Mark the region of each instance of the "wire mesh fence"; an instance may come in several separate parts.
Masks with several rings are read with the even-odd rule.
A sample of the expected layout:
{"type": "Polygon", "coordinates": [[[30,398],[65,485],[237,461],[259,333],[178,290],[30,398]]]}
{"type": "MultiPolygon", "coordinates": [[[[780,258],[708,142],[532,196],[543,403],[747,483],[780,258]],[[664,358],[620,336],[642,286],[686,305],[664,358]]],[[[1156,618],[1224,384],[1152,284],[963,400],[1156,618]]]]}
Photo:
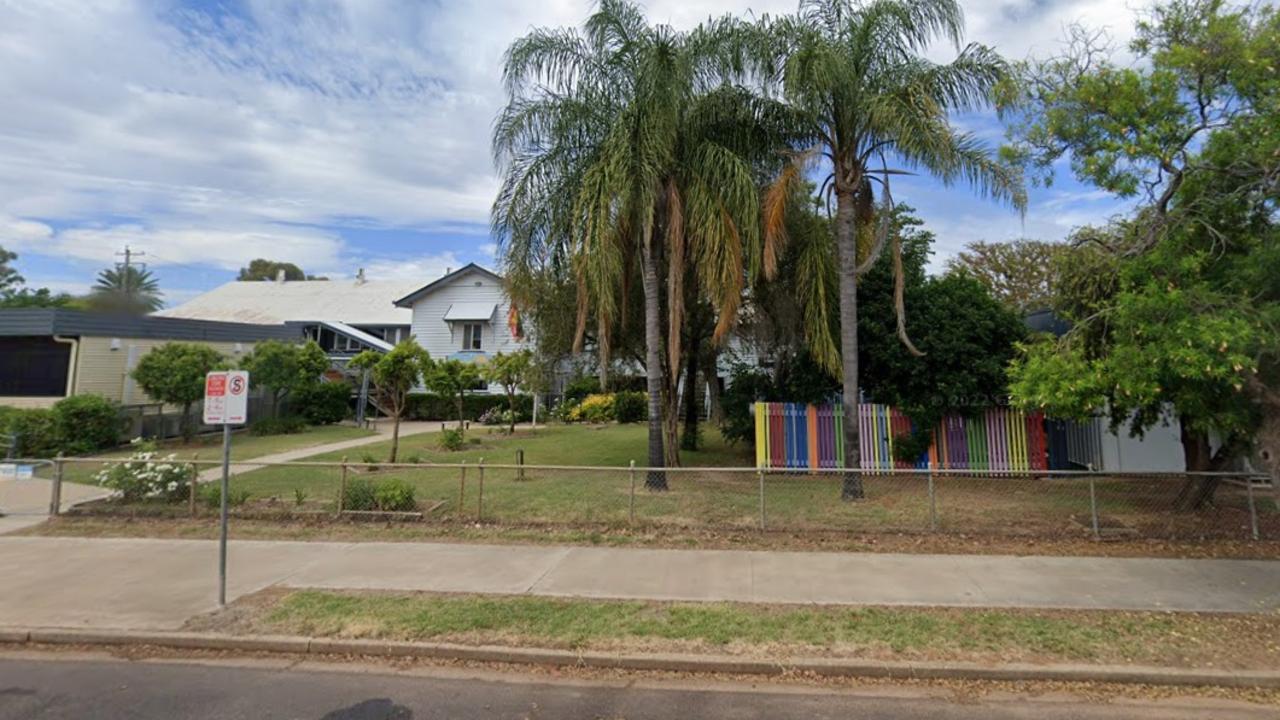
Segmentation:
{"type": "MultiPolygon", "coordinates": [[[[931,533],[1054,538],[1063,536],[1138,539],[1280,539],[1280,498],[1274,485],[1262,476],[1243,473],[968,472],[951,470],[821,471],[707,467],[691,468],[599,467],[469,463],[292,462],[256,464],[253,460],[236,463],[227,498],[234,514],[244,517],[371,516],[437,523],[481,523],[493,525],[608,526],[654,529],[750,529],[866,533],[931,533]]],[[[220,500],[218,460],[64,459],[39,461],[33,475],[52,481],[107,486],[112,495],[78,506],[78,513],[168,516],[199,515],[216,511],[220,500]],[[153,479],[150,490],[128,485],[130,474],[153,479]]]]}

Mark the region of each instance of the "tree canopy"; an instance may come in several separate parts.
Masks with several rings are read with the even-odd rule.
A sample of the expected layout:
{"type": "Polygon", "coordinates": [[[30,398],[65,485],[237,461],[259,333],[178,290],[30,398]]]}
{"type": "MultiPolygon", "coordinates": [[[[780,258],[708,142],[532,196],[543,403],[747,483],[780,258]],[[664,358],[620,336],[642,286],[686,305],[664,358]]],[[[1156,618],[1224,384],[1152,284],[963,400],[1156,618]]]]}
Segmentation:
{"type": "Polygon", "coordinates": [[[291,393],[305,389],[319,382],[322,375],[329,366],[328,358],[318,344],[313,341],[302,343],[291,343],[273,340],[269,340],[257,344],[252,352],[240,361],[241,368],[250,372],[251,381],[255,384],[267,388],[271,394],[273,410],[277,409],[280,402],[291,393]]]}
{"type": "MultiPolygon", "coordinates": [[[[1130,66],[1117,65],[1086,31],[1078,31],[1066,56],[1027,67],[1022,102],[1016,106],[1010,152],[1047,180],[1058,158],[1069,157],[1072,170],[1080,178],[1140,203],[1133,216],[1107,226],[1081,230],[1060,286],[1059,309],[1075,326],[1063,340],[1034,342],[1013,368],[1013,392],[1024,404],[1074,416],[1108,410],[1116,423],[1131,419],[1139,434],[1173,411],[1180,421],[1188,470],[1222,469],[1249,447],[1276,388],[1280,330],[1280,235],[1276,223],[1276,200],[1280,182],[1280,18],[1271,7],[1232,8],[1215,0],[1179,0],[1157,8],[1140,25],[1131,49],[1139,58],[1130,66]],[[1208,452],[1211,432],[1222,440],[1216,453],[1208,452]]],[[[1203,485],[1185,498],[1190,507],[1211,498],[1212,485],[1203,485]]]]}
{"type": "Polygon", "coordinates": [[[190,439],[194,434],[196,425],[190,413],[191,406],[203,398],[206,374],[227,366],[225,358],[213,348],[201,343],[171,342],[155,348],[141,357],[131,376],[150,397],[157,401],[182,407],[181,427],[184,438],[190,439]]]}
{"type": "Polygon", "coordinates": [[[428,352],[419,345],[414,338],[410,337],[396,344],[391,350],[384,353],[371,350],[362,351],[349,361],[348,368],[367,371],[375,393],[377,406],[393,419],[392,443],[388,462],[395,463],[398,455],[399,435],[401,420],[407,408],[409,394],[421,381],[431,362],[428,352]]]}
{"type": "Polygon", "coordinates": [[[285,281],[321,280],[326,280],[327,278],[306,274],[297,264],[260,258],[251,261],[247,267],[242,267],[236,279],[240,281],[276,281],[283,270],[285,281]]]}
{"type": "Polygon", "coordinates": [[[973,242],[947,262],[947,272],[971,277],[986,287],[993,296],[1012,309],[1024,313],[1052,308],[1056,286],[1056,277],[1062,257],[1069,248],[1067,244],[1024,239],[1005,242],[973,242]]]}

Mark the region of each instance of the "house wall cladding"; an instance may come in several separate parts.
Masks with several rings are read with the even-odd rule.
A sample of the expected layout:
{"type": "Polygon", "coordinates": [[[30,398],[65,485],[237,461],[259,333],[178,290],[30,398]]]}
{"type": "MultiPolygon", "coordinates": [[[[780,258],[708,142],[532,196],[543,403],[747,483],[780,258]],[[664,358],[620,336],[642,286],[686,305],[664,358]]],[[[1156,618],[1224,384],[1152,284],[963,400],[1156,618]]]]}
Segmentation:
{"type": "MultiPolygon", "coordinates": [[[[516,341],[510,330],[508,320],[510,305],[500,281],[481,271],[469,271],[451,279],[413,303],[413,318],[411,331],[419,345],[426,349],[434,359],[444,359],[463,350],[464,322],[443,320],[446,313],[453,304],[492,303],[497,308],[488,321],[483,323],[481,352],[490,356],[498,352],[513,352],[525,346],[516,341]]],[[[496,386],[489,389],[496,391],[496,386]]]]}

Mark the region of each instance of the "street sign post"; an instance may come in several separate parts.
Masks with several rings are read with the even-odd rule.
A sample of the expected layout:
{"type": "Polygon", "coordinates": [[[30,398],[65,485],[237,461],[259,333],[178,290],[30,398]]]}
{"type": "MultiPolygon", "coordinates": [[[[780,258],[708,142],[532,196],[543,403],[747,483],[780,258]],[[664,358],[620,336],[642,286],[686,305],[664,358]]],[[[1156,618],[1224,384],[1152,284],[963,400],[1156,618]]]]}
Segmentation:
{"type": "Polygon", "coordinates": [[[203,419],[205,424],[223,426],[222,470],[220,500],[219,585],[219,605],[226,605],[226,579],[228,524],[228,506],[231,426],[247,423],[247,399],[249,387],[249,373],[245,371],[216,371],[206,374],[203,419]]]}

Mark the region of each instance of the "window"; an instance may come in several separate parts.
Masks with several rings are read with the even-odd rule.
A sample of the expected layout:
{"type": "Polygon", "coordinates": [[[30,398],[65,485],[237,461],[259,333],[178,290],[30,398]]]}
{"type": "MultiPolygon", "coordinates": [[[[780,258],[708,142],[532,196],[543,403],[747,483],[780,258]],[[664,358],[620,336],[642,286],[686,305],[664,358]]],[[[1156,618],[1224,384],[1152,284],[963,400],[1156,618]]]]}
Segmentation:
{"type": "Polygon", "coordinates": [[[483,325],[480,323],[467,323],[463,325],[463,350],[482,350],[482,345],[483,325]]]}

